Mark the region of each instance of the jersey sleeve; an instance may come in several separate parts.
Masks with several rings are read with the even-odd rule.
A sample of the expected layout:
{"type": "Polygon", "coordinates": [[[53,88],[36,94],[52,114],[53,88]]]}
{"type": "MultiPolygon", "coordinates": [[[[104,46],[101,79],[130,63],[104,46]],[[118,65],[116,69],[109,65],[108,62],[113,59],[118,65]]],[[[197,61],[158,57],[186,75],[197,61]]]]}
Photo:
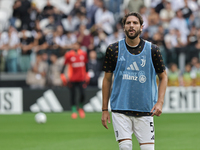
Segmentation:
{"type": "Polygon", "coordinates": [[[88,63],[88,56],[86,52],[84,52],[85,58],[85,63],[88,63]]]}
{"type": "Polygon", "coordinates": [[[160,73],[164,72],[166,68],[165,69],[165,65],[160,51],[159,47],[154,44],[153,43],[151,47],[152,51],[152,59],[153,63],[156,73],[160,73]]]}
{"type": "Polygon", "coordinates": [[[64,64],[65,66],[68,62],[69,64],[69,52],[66,52],[64,58],[65,56],[65,60],[64,64]]]}
{"type": "Polygon", "coordinates": [[[103,64],[103,71],[111,73],[115,70],[117,60],[118,52],[118,45],[115,45],[119,43],[117,43],[116,42],[113,46],[113,44],[108,46],[106,52],[106,53],[103,64]]]}

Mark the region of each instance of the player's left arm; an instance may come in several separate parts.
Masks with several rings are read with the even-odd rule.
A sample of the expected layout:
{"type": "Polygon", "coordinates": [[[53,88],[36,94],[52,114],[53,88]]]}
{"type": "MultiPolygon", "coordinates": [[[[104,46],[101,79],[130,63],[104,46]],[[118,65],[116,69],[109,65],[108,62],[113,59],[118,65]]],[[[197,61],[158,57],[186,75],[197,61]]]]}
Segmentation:
{"type": "Polygon", "coordinates": [[[65,60],[60,73],[60,78],[64,86],[66,86],[68,82],[69,78],[68,80],[68,76],[69,75],[65,74],[65,69],[68,63],[69,63],[68,58],[69,57],[67,52],[64,57],[65,57],[65,60]]]}
{"type": "Polygon", "coordinates": [[[155,45],[152,45],[152,58],[155,70],[157,74],[159,79],[158,92],[158,98],[157,102],[153,107],[151,111],[153,117],[154,115],[159,116],[160,116],[162,112],[162,107],[164,102],[164,98],[167,85],[168,80],[166,71],[165,67],[161,53],[159,49],[160,48],[155,45]]]}
{"type": "Polygon", "coordinates": [[[151,111],[153,117],[155,114],[156,116],[160,116],[162,112],[162,107],[164,102],[164,98],[167,85],[167,81],[168,81],[166,70],[164,72],[160,73],[158,73],[159,80],[158,91],[158,98],[157,102],[153,107],[151,111]]]}
{"type": "Polygon", "coordinates": [[[89,70],[88,67],[88,60],[89,62],[88,57],[86,52],[85,54],[85,60],[84,58],[85,68],[86,74],[85,75],[85,79],[86,87],[88,85],[90,81],[90,77],[88,71],[89,70]]]}

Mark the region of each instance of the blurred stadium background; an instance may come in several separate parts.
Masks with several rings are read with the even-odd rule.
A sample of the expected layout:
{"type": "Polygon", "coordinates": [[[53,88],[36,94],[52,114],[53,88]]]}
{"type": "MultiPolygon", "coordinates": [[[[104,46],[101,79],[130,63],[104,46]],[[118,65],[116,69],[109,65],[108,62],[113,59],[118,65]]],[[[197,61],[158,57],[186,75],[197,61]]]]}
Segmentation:
{"type": "MultiPolygon", "coordinates": [[[[164,104],[162,117],[155,118],[156,130],[156,149],[189,150],[198,149],[198,144],[200,137],[200,119],[199,115],[200,109],[200,0],[0,0],[0,135],[1,145],[2,149],[10,150],[15,149],[25,150],[65,149],[69,150],[118,149],[111,126],[108,132],[101,125],[101,103],[101,83],[103,74],[102,69],[103,58],[105,54],[107,46],[112,43],[124,38],[121,22],[122,17],[129,11],[137,11],[143,16],[144,22],[144,29],[141,35],[142,38],[150,41],[158,46],[163,57],[167,70],[169,80],[164,104]],[[64,53],[71,49],[76,41],[80,41],[82,50],[88,51],[89,61],[88,65],[91,81],[86,90],[86,99],[84,108],[87,113],[85,119],[71,120],[69,111],[71,107],[69,100],[69,92],[67,88],[62,86],[62,82],[60,79],[60,73],[64,60],[64,53]],[[35,113],[40,111],[47,113],[47,123],[43,125],[39,125],[34,122],[34,117],[35,113]],[[37,74],[32,71],[33,67],[38,69],[37,74]]],[[[136,140],[133,138],[135,149],[139,149],[136,140]]]]}

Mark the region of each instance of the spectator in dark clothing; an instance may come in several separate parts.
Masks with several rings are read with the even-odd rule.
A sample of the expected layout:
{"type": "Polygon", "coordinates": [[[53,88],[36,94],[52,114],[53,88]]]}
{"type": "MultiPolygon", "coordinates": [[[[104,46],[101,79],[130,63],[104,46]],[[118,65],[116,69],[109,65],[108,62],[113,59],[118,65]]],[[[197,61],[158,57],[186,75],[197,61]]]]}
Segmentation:
{"type": "Polygon", "coordinates": [[[72,11],[71,10],[70,15],[75,16],[79,13],[81,13],[86,14],[85,3],[84,4],[81,0],[77,0],[72,11]]]}
{"type": "Polygon", "coordinates": [[[57,26],[55,20],[55,19],[53,15],[49,15],[51,16],[48,16],[48,24],[45,26],[44,31],[46,33],[55,31],[57,26]]]}
{"type": "Polygon", "coordinates": [[[32,31],[36,26],[36,20],[38,20],[38,21],[42,19],[42,15],[40,9],[37,8],[36,4],[32,2],[31,5],[31,7],[29,11],[30,13],[30,27],[32,31]]]}
{"type": "Polygon", "coordinates": [[[24,29],[21,32],[20,45],[21,51],[21,55],[19,59],[19,67],[20,71],[25,72],[26,72],[30,69],[30,65],[31,59],[30,61],[30,56],[32,52],[33,42],[33,38],[31,34],[28,30],[24,29]]]}
{"type": "Polygon", "coordinates": [[[41,30],[37,30],[36,32],[37,32],[35,37],[34,38],[34,45],[33,50],[36,52],[41,51],[44,50],[42,51],[46,50],[47,46],[48,47],[47,41],[46,43],[45,37],[42,32],[41,30]]]}
{"type": "Polygon", "coordinates": [[[44,18],[50,17],[49,16],[54,14],[54,7],[51,3],[50,0],[47,0],[47,2],[46,6],[44,6],[42,13],[44,18]]]}
{"type": "Polygon", "coordinates": [[[166,0],[162,0],[155,8],[155,11],[159,14],[162,9],[166,7],[164,6],[166,2],[166,0]]]}
{"type": "Polygon", "coordinates": [[[86,13],[88,20],[87,28],[91,29],[90,28],[95,24],[95,14],[98,8],[97,4],[98,6],[97,2],[98,3],[99,0],[94,0],[94,4],[87,10],[87,15],[86,13]]]}
{"type": "Polygon", "coordinates": [[[13,9],[12,17],[10,19],[10,24],[14,27],[18,29],[21,27],[20,13],[21,1],[20,0],[16,0],[13,5],[12,7],[13,9]]]}
{"type": "Polygon", "coordinates": [[[96,51],[90,51],[89,54],[89,61],[87,65],[88,65],[88,73],[90,77],[90,81],[89,86],[98,86],[98,79],[100,75],[102,68],[101,63],[98,59],[97,61],[97,55],[96,51]]]}
{"type": "Polygon", "coordinates": [[[185,4],[186,5],[182,8],[181,9],[183,16],[186,20],[186,21],[189,26],[189,19],[193,12],[192,11],[189,7],[188,5],[188,1],[186,0],[184,0],[185,4]]]}
{"type": "MultiPolygon", "coordinates": [[[[21,30],[23,28],[30,29],[30,15],[29,10],[31,7],[31,2],[27,0],[16,0],[13,6],[13,16],[16,20],[16,18],[20,19],[21,23],[21,24],[18,29],[19,30],[21,30]]],[[[12,22],[15,24],[14,22],[16,21],[12,22]]]]}

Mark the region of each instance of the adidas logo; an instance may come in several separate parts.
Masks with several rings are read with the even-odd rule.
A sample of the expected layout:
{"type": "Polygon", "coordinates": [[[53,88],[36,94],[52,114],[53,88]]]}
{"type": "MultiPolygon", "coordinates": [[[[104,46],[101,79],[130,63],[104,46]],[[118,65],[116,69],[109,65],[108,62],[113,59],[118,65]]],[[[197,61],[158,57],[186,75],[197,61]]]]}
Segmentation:
{"type": "MultiPolygon", "coordinates": [[[[102,90],[98,91],[96,94],[96,96],[92,97],[88,103],[83,106],[84,111],[87,112],[102,112],[102,90]]],[[[110,102],[109,100],[108,109],[110,112],[111,110],[110,106],[110,102]]]]}
{"type": "Polygon", "coordinates": [[[122,56],[117,60],[120,61],[125,61],[125,60],[124,56],[122,56]]]}
{"type": "Polygon", "coordinates": [[[59,101],[54,93],[50,88],[49,90],[48,90],[42,94],[44,95],[43,96],[37,99],[36,103],[30,106],[31,113],[32,112],[38,112],[42,111],[43,112],[62,112],[63,110],[63,109],[59,101]]]}
{"type": "Polygon", "coordinates": [[[132,62],[134,63],[130,65],[131,66],[126,69],[128,70],[134,70],[139,71],[139,70],[138,66],[136,62],[132,62]]]}

